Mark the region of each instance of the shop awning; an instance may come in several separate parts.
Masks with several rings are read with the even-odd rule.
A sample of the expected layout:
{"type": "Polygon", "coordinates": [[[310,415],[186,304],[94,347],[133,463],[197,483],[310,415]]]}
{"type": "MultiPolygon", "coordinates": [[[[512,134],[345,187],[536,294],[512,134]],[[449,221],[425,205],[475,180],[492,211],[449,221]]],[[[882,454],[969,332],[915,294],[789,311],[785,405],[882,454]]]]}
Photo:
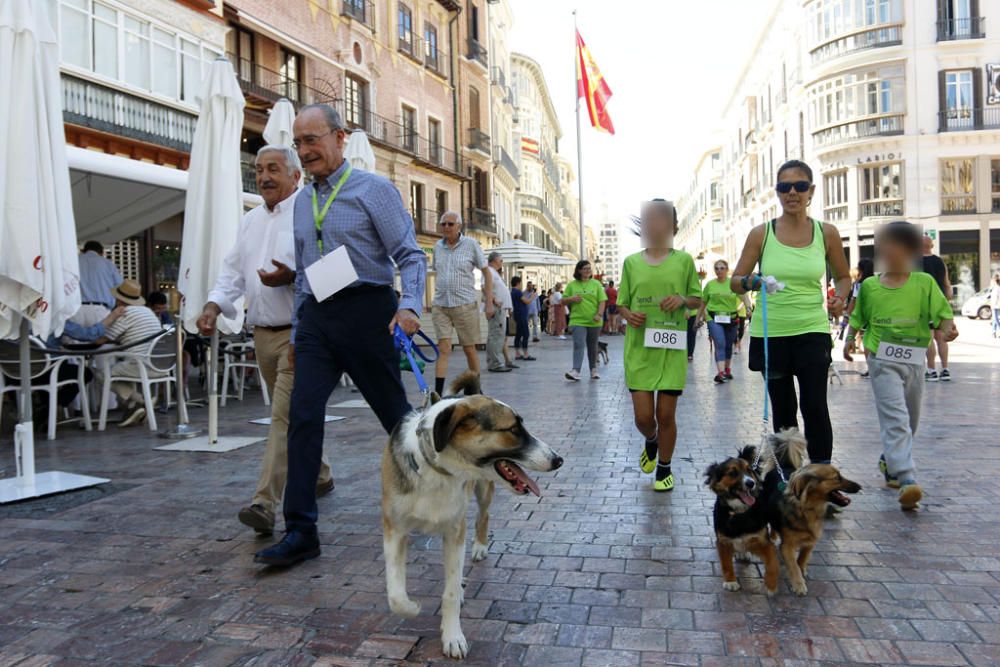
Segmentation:
{"type": "MultiPolygon", "coordinates": [[[[85,240],[94,239],[106,243],[113,243],[136,234],[183,212],[189,173],[180,170],[68,145],[67,152],[72,188],[73,206],[78,238],[85,240]]],[[[262,201],[258,194],[244,193],[244,206],[258,206],[262,201]]]]}
{"type": "Polygon", "coordinates": [[[561,256],[530,244],[520,239],[513,239],[488,250],[487,253],[498,251],[506,264],[526,266],[563,266],[576,264],[575,260],[561,256]]]}

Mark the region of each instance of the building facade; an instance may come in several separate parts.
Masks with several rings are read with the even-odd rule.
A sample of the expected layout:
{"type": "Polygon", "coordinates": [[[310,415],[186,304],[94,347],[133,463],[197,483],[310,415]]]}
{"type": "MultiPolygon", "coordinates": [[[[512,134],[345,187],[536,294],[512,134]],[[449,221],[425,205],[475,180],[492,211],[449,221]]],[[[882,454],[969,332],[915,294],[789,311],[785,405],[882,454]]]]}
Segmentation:
{"type": "Polygon", "coordinates": [[[520,177],[519,164],[520,154],[517,131],[514,121],[515,115],[513,82],[510,52],[508,41],[514,18],[507,0],[487,4],[489,22],[491,97],[491,126],[493,161],[492,167],[493,197],[493,212],[496,219],[497,241],[504,242],[513,238],[520,233],[517,194],[520,177]]]}
{"type": "Polygon", "coordinates": [[[605,215],[600,227],[598,241],[598,255],[600,259],[601,272],[604,278],[612,280],[617,284],[620,280],[620,274],[624,257],[622,257],[622,226],[620,222],[611,218],[607,214],[607,206],[604,210],[605,215]]]}
{"type": "Polygon", "coordinates": [[[722,205],[722,166],[721,147],[716,146],[706,151],[696,164],[692,180],[677,203],[679,229],[675,241],[675,245],[689,252],[697,261],[705,258],[724,254],[723,210],[722,205]]]}
{"type": "Polygon", "coordinates": [[[814,168],[817,189],[810,213],[839,227],[852,264],[873,254],[874,232],[881,223],[901,218],[920,223],[937,241],[937,252],[946,260],[958,303],[987,285],[991,275],[1000,271],[1000,73],[1000,33],[987,30],[986,17],[1000,14],[1000,0],[783,0],[779,2],[726,107],[722,123],[723,255],[736,257],[750,228],[778,214],[773,188],[777,168],[785,159],[802,158],[814,168]]]}

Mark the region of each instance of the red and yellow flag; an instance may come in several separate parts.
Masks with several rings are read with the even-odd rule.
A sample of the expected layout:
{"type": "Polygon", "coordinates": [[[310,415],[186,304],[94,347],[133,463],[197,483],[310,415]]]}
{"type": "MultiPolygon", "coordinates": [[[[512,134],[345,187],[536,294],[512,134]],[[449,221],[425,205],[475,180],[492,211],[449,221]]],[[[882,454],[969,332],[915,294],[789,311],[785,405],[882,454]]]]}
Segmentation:
{"type": "Polygon", "coordinates": [[[607,110],[607,104],[612,95],[612,91],[603,77],[578,30],[576,34],[577,46],[577,72],[578,96],[585,99],[592,126],[597,129],[614,135],[614,127],[607,110]]]}

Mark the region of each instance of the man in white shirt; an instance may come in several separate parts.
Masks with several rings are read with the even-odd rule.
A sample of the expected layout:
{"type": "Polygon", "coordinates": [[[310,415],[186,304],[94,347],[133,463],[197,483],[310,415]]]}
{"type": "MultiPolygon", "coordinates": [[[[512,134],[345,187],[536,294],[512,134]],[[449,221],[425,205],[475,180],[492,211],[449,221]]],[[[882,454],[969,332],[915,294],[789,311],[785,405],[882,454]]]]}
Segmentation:
{"type": "MultiPolygon", "coordinates": [[[[256,161],[256,185],[265,203],[246,213],[235,246],[228,254],[221,272],[198,321],[199,330],[206,335],[214,331],[218,316],[234,317],[239,300],[244,297],[248,303],[247,322],[253,329],[256,359],[271,398],[271,422],[259,480],[251,504],[239,511],[239,520],[261,534],[273,533],[275,511],[284,493],[287,476],[287,437],[290,400],[294,379],[294,369],[288,361],[294,299],[295,260],[293,234],[293,207],[301,174],[301,165],[297,153],[289,147],[265,146],[258,151],[256,161]]],[[[316,491],[318,497],[329,493],[334,486],[329,466],[324,455],[316,491]]]]}
{"type": "Polygon", "coordinates": [[[487,269],[491,278],[494,311],[491,316],[487,316],[488,328],[486,351],[487,369],[491,372],[510,372],[512,369],[505,359],[504,348],[506,341],[506,323],[507,317],[512,308],[512,302],[510,293],[500,273],[503,263],[501,255],[495,251],[488,254],[487,269]]]}

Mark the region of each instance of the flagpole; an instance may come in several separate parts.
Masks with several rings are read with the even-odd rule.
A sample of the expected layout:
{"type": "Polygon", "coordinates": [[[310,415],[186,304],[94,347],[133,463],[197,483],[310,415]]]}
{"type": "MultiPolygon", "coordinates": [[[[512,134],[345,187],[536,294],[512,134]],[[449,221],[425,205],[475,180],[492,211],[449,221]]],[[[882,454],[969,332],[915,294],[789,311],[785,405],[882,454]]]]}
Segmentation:
{"type": "Polygon", "coordinates": [[[580,93],[579,89],[580,71],[580,59],[578,39],[577,12],[574,8],[573,12],[574,22],[574,44],[575,64],[574,71],[576,72],[575,83],[576,88],[575,93],[576,104],[575,108],[578,163],[578,173],[577,171],[579,193],[578,210],[579,238],[579,255],[581,260],[586,259],[585,252],[585,242],[583,192],[583,174],[580,114],[580,93]]]}

